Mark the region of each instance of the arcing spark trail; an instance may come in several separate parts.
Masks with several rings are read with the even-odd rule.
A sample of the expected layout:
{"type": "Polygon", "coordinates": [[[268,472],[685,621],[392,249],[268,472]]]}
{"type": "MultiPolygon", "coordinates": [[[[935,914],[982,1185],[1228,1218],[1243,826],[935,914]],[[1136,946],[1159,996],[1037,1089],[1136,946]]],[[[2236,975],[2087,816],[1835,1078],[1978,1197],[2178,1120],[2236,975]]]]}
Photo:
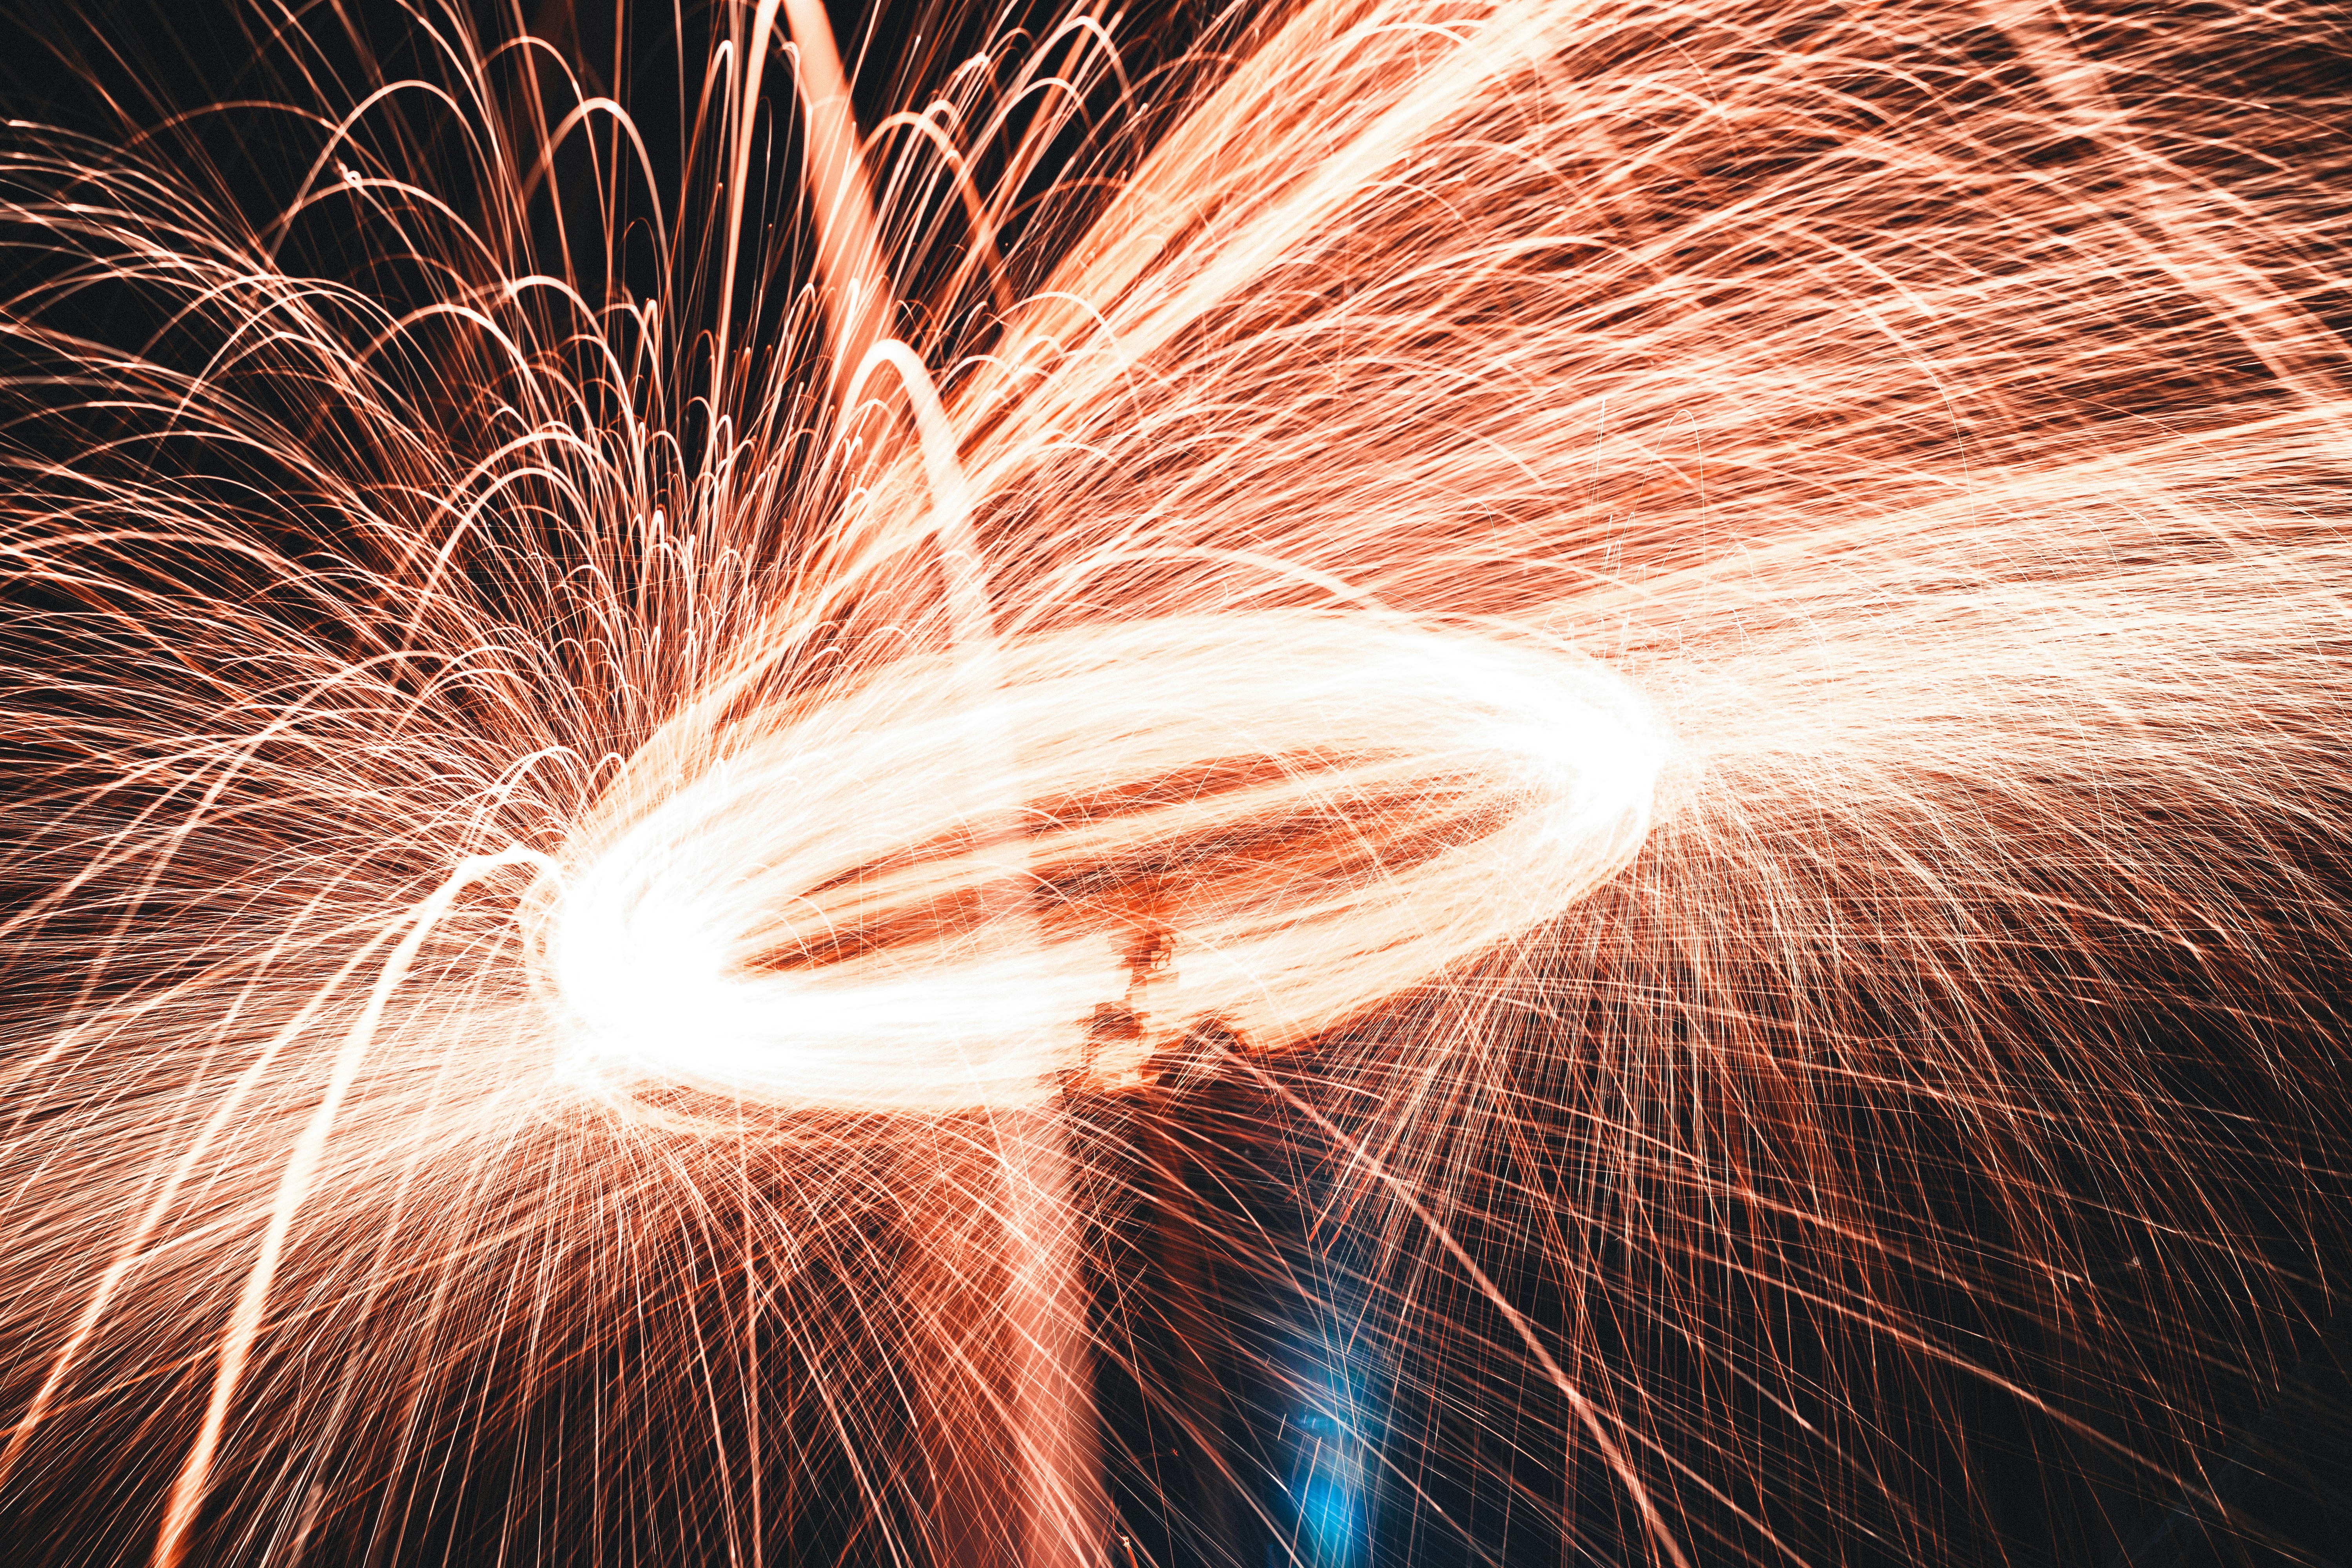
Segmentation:
{"type": "Polygon", "coordinates": [[[134,110],[137,48],[90,52],[81,127],[12,120],[1,147],[8,743],[7,1430],[0,1496],[54,1561],[402,1561],[499,1546],[511,1558],[1087,1563],[1157,1510],[1161,1553],[1211,1563],[1305,1538],[1213,1409],[1296,1259],[1217,1184],[1240,1149],[1364,1248],[1347,1309],[1385,1392],[1381,1488],[1402,1517],[1489,1545],[1433,1488],[1524,1499],[1547,1550],[1681,1562],[1972,1552],[1948,1389],[1984,1386],[2158,1493],[2197,1496],[2219,1380],[2259,1371],[2294,1247],[2329,1233],[2345,792],[2345,157],[2308,16],[1970,7],[1387,3],[1242,8],[1181,43],[1088,14],[1024,30],[940,9],[840,52],[821,5],[723,6],[702,40],[653,17],[523,28],[446,11],[252,21],[261,89],[134,110]],[[1189,1510],[1098,1393],[1114,1378],[1239,1504],[1189,1510]]]}

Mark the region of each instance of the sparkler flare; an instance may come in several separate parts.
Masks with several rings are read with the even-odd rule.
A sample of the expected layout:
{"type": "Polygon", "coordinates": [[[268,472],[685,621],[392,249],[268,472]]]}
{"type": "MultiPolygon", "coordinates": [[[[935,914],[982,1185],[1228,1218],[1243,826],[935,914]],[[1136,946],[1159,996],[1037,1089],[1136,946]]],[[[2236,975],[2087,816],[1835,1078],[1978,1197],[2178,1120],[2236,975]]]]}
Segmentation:
{"type": "Polygon", "coordinates": [[[1328,0],[1150,16],[937,6],[845,21],[814,0],[729,1],[706,15],[250,9],[219,60],[107,20],[27,26],[68,83],[0,134],[0,731],[6,738],[0,1506],[14,1563],[878,1562],[1034,1568],[1371,1561],[1966,1562],[2034,1551],[1993,1502],[2001,1442],[2036,1448],[2056,1561],[2181,1509],[2230,1526],[2213,1471],[2232,1394],[2290,1358],[2343,1210],[2336,973],[2346,953],[2347,152],[2327,19],[2296,8],[1328,0]]]}

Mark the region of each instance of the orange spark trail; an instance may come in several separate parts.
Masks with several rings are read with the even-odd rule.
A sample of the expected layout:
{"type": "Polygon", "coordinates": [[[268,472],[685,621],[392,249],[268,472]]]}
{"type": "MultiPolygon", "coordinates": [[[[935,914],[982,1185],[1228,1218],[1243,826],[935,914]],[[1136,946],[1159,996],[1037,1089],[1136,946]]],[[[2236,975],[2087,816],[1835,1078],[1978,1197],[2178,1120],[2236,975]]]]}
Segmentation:
{"type": "Polygon", "coordinates": [[[0,130],[0,1531],[39,1563],[877,1562],[900,1568],[1353,1568],[1408,1552],[1618,1562],[1955,1563],[2126,1553],[2171,1517],[2250,1532],[2216,1455],[2328,1331],[2323,1280],[2346,1233],[2341,974],[2352,957],[2351,141],[2332,17],[2300,0],[2137,10],[1948,0],[1322,0],[1135,13],[730,0],[707,12],[218,5],[226,54],[158,62],[145,24],[102,8],[0,52],[72,63],[0,130]]]}
{"type": "Polygon", "coordinates": [[[221,1342],[210,1400],[201,1426],[171,1492],[154,1552],[159,1568],[176,1568],[186,1552],[188,1533],[205,1497],[218,1441],[268,1306],[286,1242],[298,1212],[308,1197],[337,1116],[374,1037],[392,994],[403,983],[436,924],[469,885],[509,866],[548,864],[545,856],[519,847],[490,856],[469,858],[409,914],[406,932],[386,959],[355,1022],[337,1049],[324,1091],[286,1162],[259,1247],[221,1342]]]}

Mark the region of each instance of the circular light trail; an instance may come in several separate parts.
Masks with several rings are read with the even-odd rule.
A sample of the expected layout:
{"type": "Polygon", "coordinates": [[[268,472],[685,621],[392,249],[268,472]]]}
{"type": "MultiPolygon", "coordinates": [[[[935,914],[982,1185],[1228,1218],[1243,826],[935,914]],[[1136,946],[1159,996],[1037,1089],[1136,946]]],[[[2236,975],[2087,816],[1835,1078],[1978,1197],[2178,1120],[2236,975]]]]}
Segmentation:
{"type": "Polygon", "coordinates": [[[1180,962],[1151,986],[1152,1027],[1211,1015],[1261,1048],[1312,1035],[1538,927],[1629,861],[1646,832],[1667,742],[1636,692],[1604,668],[1546,640],[1358,616],[1258,613],[1093,625],[1013,640],[1003,648],[1001,686],[973,698],[947,660],[901,659],[863,680],[734,717],[658,777],[630,776],[595,808],[538,898],[534,947],[568,1078],[624,1097],[637,1084],[814,1110],[933,1112],[1039,1105],[1077,1075],[1112,1081],[1141,1072],[1150,1045],[1091,1061],[1085,1019],[1128,984],[1127,952],[1141,931],[1164,932],[1180,962]],[[1014,833],[987,831],[1004,800],[1019,802],[1014,833]]]}

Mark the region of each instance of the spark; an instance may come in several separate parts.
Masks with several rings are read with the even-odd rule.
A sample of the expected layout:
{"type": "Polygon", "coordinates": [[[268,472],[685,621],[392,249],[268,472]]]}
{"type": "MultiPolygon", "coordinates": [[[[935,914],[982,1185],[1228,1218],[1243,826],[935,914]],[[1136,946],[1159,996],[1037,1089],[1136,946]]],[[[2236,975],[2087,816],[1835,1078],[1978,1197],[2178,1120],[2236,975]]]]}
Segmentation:
{"type": "Polygon", "coordinates": [[[244,17],[258,91],[174,103],[97,18],[65,106],[0,136],[5,942],[5,1508],[47,1562],[467,1559],[486,1509],[503,1560],[886,1560],[996,1568],[1353,1557],[1400,1513],[1484,1553],[1481,1496],[1535,1510],[1552,1553],[1674,1563],[1828,1560],[1866,1538],[1964,1562],[1990,1528],[1938,1472],[1963,1382],[2218,1520],[2219,1384],[2269,1376],[2297,1332],[2297,1274],[2339,1231],[2347,459],[2343,106],[2297,56],[2336,38],[2292,5],[2125,16],[2045,6],[1308,0],[1198,18],[1060,13],[1042,30],[957,6],[867,18],[845,48],[816,0],[760,0],[681,18],[567,13],[541,35],[449,8],[244,17]],[[1304,1389],[1297,1461],[1246,1457],[1251,1380],[1304,1389]]]}

